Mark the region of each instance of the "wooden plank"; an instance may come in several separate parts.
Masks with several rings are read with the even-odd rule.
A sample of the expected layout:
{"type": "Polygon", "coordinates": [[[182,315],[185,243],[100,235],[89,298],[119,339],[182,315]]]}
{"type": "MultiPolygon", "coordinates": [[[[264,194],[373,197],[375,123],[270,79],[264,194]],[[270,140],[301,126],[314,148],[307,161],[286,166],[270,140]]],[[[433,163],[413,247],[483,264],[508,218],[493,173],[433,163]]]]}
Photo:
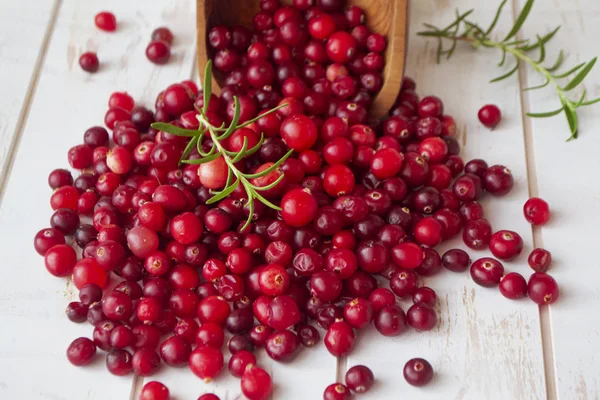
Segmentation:
{"type": "MultiPolygon", "coordinates": [[[[46,182],[47,174],[54,168],[67,166],[66,155],[68,148],[82,141],[83,132],[90,126],[102,123],[108,97],[114,90],[126,90],[146,105],[152,105],[158,91],[174,81],[190,78],[194,56],[193,0],[155,0],[142,3],[113,0],[104,1],[102,7],[113,11],[120,22],[118,31],[111,34],[101,32],[93,24],[94,15],[100,10],[96,3],[83,0],[63,0],[59,15],[23,134],[5,190],[5,195],[0,210],[1,253],[10,272],[0,284],[2,299],[0,313],[4,326],[0,348],[0,397],[4,399],[49,399],[74,400],[103,398],[122,399],[129,398],[132,387],[132,377],[116,378],[105,370],[103,355],[99,355],[91,368],[76,368],[68,364],[64,352],[71,340],[78,336],[91,336],[92,328],[88,325],[73,325],[64,316],[64,308],[73,294],[73,288],[62,279],[53,278],[44,270],[43,261],[32,249],[32,238],[39,229],[47,226],[51,211],[47,204],[50,192],[46,182]],[[167,66],[156,67],[146,59],[144,51],[153,29],[161,25],[169,26],[177,37],[171,62],[167,66]],[[79,54],[87,50],[97,50],[103,67],[97,74],[89,75],[80,69],[77,62],[79,54]]],[[[5,15],[3,7],[10,3],[8,10],[13,12],[18,2],[2,2],[2,21],[5,15]]],[[[41,2],[25,2],[36,16],[41,2]]],[[[13,30],[28,35],[16,18],[13,30]]]]}
{"type": "Polygon", "coordinates": [[[5,95],[0,97],[0,190],[5,179],[11,150],[16,140],[16,134],[22,127],[22,122],[31,96],[33,83],[43,55],[43,50],[47,44],[46,36],[56,7],[56,1],[45,1],[41,3],[35,0],[26,0],[17,2],[8,1],[0,3],[0,57],[2,61],[0,65],[0,85],[5,95]]]}
{"type": "MultiPolygon", "coordinates": [[[[536,245],[551,250],[554,260],[550,271],[561,287],[561,299],[550,307],[542,307],[541,312],[547,324],[549,347],[553,352],[549,361],[554,361],[554,365],[550,365],[550,373],[556,377],[552,388],[560,399],[599,399],[600,381],[596,372],[600,369],[600,362],[594,349],[600,337],[600,321],[594,317],[600,304],[600,284],[597,278],[596,250],[598,246],[596,228],[600,222],[599,202],[600,188],[593,174],[600,169],[600,160],[597,156],[600,140],[597,133],[600,128],[600,104],[578,110],[580,129],[579,139],[565,143],[570,134],[564,115],[543,119],[527,119],[525,126],[529,141],[530,171],[532,176],[531,195],[544,198],[550,205],[553,212],[552,220],[544,227],[535,229],[536,245]]],[[[531,19],[524,27],[522,37],[527,38],[549,31],[560,24],[561,28],[548,47],[548,62],[552,63],[559,50],[564,49],[567,55],[561,72],[600,55],[599,48],[592,40],[600,35],[600,4],[593,0],[557,0],[549,2],[535,2],[531,19]]],[[[551,87],[542,90],[528,92],[525,96],[525,109],[534,112],[555,110],[561,105],[551,87]]],[[[590,99],[600,96],[600,71],[597,65],[579,88],[573,91],[572,97],[577,99],[585,87],[590,99]]],[[[542,83],[538,74],[528,69],[525,80],[528,85],[542,83]]]]}
{"type": "MultiPolygon", "coordinates": [[[[512,301],[503,298],[497,289],[485,289],[474,284],[467,273],[459,274],[443,271],[438,276],[424,279],[424,284],[435,289],[440,300],[438,327],[431,332],[420,333],[412,331],[396,338],[382,338],[372,327],[363,333],[357,349],[347,360],[347,368],[361,363],[372,368],[378,382],[371,392],[360,396],[365,399],[417,398],[422,399],[545,399],[545,388],[540,326],[537,306],[528,300],[512,301]],[[404,364],[413,357],[422,357],[431,362],[436,373],[434,381],[425,388],[412,388],[403,378],[402,371],[404,364]]],[[[436,42],[416,37],[424,22],[444,27],[453,20],[455,6],[464,11],[476,9],[471,19],[484,25],[492,20],[497,2],[486,3],[477,1],[445,2],[426,0],[411,3],[411,33],[409,44],[407,75],[416,79],[418,93],[422,96],[433,94],[444,100],[446,113],[454,116],[461,133],[460,141],[463,147],[462,159],[483,158],[490,164],[504,164],[512,170],[515,180],[515,189],[502,199],[486,197],[483,201],[487,216],[495,230],[510,229],[520,232],[525,242],[525,252],[513,262],[504,263],[506,270],[528,274],[526,258],[532,242],[531,230],[521,214],[521,208],[528,195],[528,188],[518,82],[515,78],[493,85],[486,82],[503,72],[496,66],[498,54],[487,50],[475,50],[460,44],[452,59],[439,65],[435,63],[436,42]],[[501,125],[491,132],[477,121],[477,110],[486,103],[496,103],[505,115],[501,125]]],[[[498,25],[499,32],[508,32],[513,21],[509,5],[498,25]]],[[[468,251],[473,259],[491,255],[487,251],[468,251]]],[[[467,249],[460,239],[444,246],[442,250],[456,246],[467,249]]],[[[402,302],[405,310],[411,305],[407,302],[402,302]]]]}

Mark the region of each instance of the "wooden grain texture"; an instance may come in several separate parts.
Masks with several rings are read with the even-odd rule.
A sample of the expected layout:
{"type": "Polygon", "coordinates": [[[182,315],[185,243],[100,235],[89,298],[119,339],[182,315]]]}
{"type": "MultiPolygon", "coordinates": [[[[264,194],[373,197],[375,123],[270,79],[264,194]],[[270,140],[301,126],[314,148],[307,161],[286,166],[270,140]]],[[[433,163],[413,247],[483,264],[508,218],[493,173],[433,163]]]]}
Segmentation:
{"type": "Polygon", "coordinates": [[[51,21],[57,1],[24,0],[19,2],[5,1],[0,2],[0,86],[3,94],[0,98],[0,188],[5,180],[10,152],[14,145],[16,138],[15,133],[22,128],[22,121],[32,95],[36,72],[41,61],[46,36],[52,31],[51,21]]]}
{"type": "MultiPolygon", "coordinates": [[[[387,37],[388,45],[384,54],[386,63],[383,73],[383,87],[374,99],[370,112],[373,117],[382,117],[386,115],[393,105],[400,88],[405,65],[407,36],[408,0],[349,0],[348,4],[357,5],[365,10],[366,20],[370,29],[387,37]]],[[[197,0],[197,39],[198,69],[202,73],[205,64],[213,54],[210,50],[207,41],[207,33],[213,27],[222,24],[228,26],[240,25],[252,28],[253,17],[260,9],[258,0],[197,0]]],[[[223,81],[223,76],[219,75],[218,70],[212,82],[216,93],[218,93],[219,83],[223,81]]],[[[283,3],[291,3],[291,1],[283,1],[283,3]]]]}
{"type": "MultiPolygon", "coordinates": [[[[102,7],[113,11],[120,21],[118,31],[112,34],[100,32],[93,24],[94,15],[101,10],[100,6],[86,0],[63,0],[24,130],[5,189],[5,195],[0,208],[0,252],[11,277],[0,281],[0,318],[3,323],[0,345],[0,398],[8,400],[37,399],[65,400],[110,399],[129,399],[132,386],[132,376],[120,378],[110,375],[105,368],[101,353],[90,368],[76,368],[70,365],[65,356],[65,348],[77,336],[91,336],[92,328],[89,324],[75,325],[65,318],[64,309],[74,294],[74,288],[64,280],[52,277],[44,269],[43,259],[32,250],[32,238],[38,230],[49,225],[50,209],[48,199],[51,193],[46,182],[48,173],[55,167],[67,167],[66,156],[68,148],[82,141],[83,132],[91,125],[101,125],[109,94],[116,90],[126,90],[146,105],[151,106],[158,91],[174,81],[188,79],[191,74],[195,50],[194,44],[193,4],[191,0],[157,0],[134,4],[118,0],[102,1],[102,7]],[[145,58],[144,51],[153,29],[162,24],[171,27],[177,37],[171,63],[160,67],[154,66],[145,58]],[[83,72],[76,61],[84,50],[97,50],[101,63],[101,70],[93,76],[83,72]]],[[[43,2],[23,2],[22,16],[34,10],[43,2]]],[[[21,31],[20,21],[15,19],[11,29],[17,32],[21,31]]],[[[18,2],[10,2],[15,10],[18,2]]]]}
{"type": "MultiPolygon", "coordinates": [[[[543,119],[530,119],[525,127],[529,138],[530,169],[532,176],[531,194],[545,199],[552,206],[552,220],[542,228],[535,230],[536,245],[552,251],[553,261],[550,272],[557,280],[561,289],[561,299],[550,307],[542,307],[542,317],[547,316],[549,345],[555,365],[552,372],[556,377],[556,398],[565,399],[592,400],[600,398],[600,360],[597,349],[600,338],[600,321],[597,317],[597,311],[600,306],[600,282],[597,278],[600,265],[597,255],[598,243],[597,227],[600,223],[600,186],[595,176],[600,169],[600,160],[597,155],[600,148],[600,104],[578,110],[580,129],[579,139],[565,143],[570,134],[564,115],[543,119]]],[[[600,55],[600,49],[595,38],[600,37],[600,3],[593,0],[554,0],[535,3],[531,19],[522,32],[524,38],[534,37],[536,33],[546,33],[556,26],[563,25],[548,47],[548,62],[552,62],[560,49],[565,49],[567,56],[562,71],[600,55]]],[[[534,112],[550,111],[559,107],[559,101],[550,87],[542,90],[528,92],[525,96],[525,109],[534,112]]],[[[585,87],[589,98],[600,97],[600,71],[597,64],[581,86],[571,94],[577,99],[585,87]]],[[[536,72],[526,69],[524,85],[535,85],[542,82],[536,72]]]]}
{"type": "MultiPolygon", "coordinates": [[[[423,283],[435,289],[439,297],[439,325],[431,332],[420,333],[412,331],[395,338],[382,338],[372,327],[362,336],[356,350],[347,360],[346,367],[364,363],[372,368],[379,381],[373,391],[360,396],[365,399],[390,400],[398,399],[398,392],[405,399],[546,399],[541,334],[537,306],[528,300],[512,301],[503,298],[497,290],[482,288],[473,283],[468,273],[458,274],[443,270],[437,277],[423,279],[423,283]],[[423,357],[431,362],[436,373],[436,379],[425,388],[413,388],[401,376],[404,363],[414,357],[423,357]]],[[[529,273],[526,258],[532,247],[531,229],[521,214],[521,208],[528,195],[528,187],[519,95],[518,80],[508,81],[493,85],[487,83],[498,71],[495,53],[477,52],[466,46],[459,46],[452,59],[435,65],[436,43],[414,36],[424,22],[445,26],[451,22],[457,6],[463,11],[476,8],[472,19],[485,25],[493,18],[496,2],[484,4],[475,0],[440,2],[436,0],[427,0],[412,3],[407,75],[415,78],[420,96],[434,94],[445,102],[445,113],[453,115],[459,128],[463,159],[484,158],[491,165],[502,163],[511,169],[515,179],[515,189],[502,200],[486,196],[482,202],[494,230],[511,229],[521,233],[525,242],[525,251],[515,261],[505,264],[506,272],[513,271],[525,274],[529,273]],[[491,132],[477,121],[477,110],[485,103],[496,103],[505,116],[500,126],[491,132]]],[[[509,31],[513,16],[508,11],[499,23],[499,31],[509,31]]],[[[487,251],[467,250],[473,259],[491,255],[487,251]]],[[[466,249],[460,240],[445,245],[440,251],[456,246],[466,249]]],[[[406,311],[411,302],[401,302],[406,311]]]]}

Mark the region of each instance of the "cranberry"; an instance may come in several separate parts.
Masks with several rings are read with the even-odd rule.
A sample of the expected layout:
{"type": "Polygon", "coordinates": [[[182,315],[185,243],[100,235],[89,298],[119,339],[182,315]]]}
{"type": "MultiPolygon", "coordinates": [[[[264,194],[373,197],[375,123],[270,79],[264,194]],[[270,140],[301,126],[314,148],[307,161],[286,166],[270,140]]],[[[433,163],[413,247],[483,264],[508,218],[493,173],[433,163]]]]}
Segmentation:
{"type": "Polygon", "coordinates": [[[478,219],[474,220],[471,220],[467,222],[463,231],[463,240],[466,245],[471,248],[476,250],[480,250],[486,247],[490,242],[492,234],[492,230],[491,226],[487,220],[483,219],[478,219]]]}
{"type": "Polygon", "coordinates": [[[208,42],[211,47],[215,49],[220,50],[230,47],[232,38],[232,35],[230,29],[223,25],[219,25],[214,27],[209,31],[208,36],[208,42]]]}
{"type": "Polygon", "coordinates": [[[125,376],[131,373],[133,369],[132,362],[132,356],[127,350],[119,349],[113,349],[107,354],[106,359],[106,366],[109,371],[114,375],[119,376],[125,376]]]}
{"type": "Polygon", "coordinates": [[[427,181],[429,173],[429,166],[426,160],[414,152],[409,152],[404,155],[405,159],[400,174],[406,184],[412,187],[422,186],[427,181]]]}
{"type": "Polygon", "coordinates": [[[460,207],[459,211],[463,221],[477,220],[478,219],[484,218],[484,210],[480,203],[475,201],[467,203],[463,203],[460,207]]]}
{"type": "Polygon", "coordinates": [[[292,263],[293,268],[299,275],[308,276],[312,275],[322,270],[324,265],[324,261],[322,256],[312,249],[306,248],[307,249],[302,249],[295,254],[292,263]]]}
{"type": "Polygon", "coordinates": [[[418,288],[419,280],[417,275],[415,272],[408,270],[400,270],[391,277],[390,282],[390,287],[395,294],[400,298],[406,298],[412,296],[418,288]]]}
{"type": "Polygon", "coordinates": [[[146,56],[152,63],[160,65],[167,63],[169,59],[171,54],[169,44],[164,41],[160,40],[152,40],[146,49],[146,56]]]}
{"type": "Polygon", "coordinates": [[[200,301],[197,311],[199,319],[201,323],[212,322],[223,325],[229,315],[230,311],[229,305],[225,299],[221,297],[213,295],[205,298],[200,301]]]}
{"type": "Polygon", "coordinates": [[[323,187],[326,193],[333,197],[338,197],[338,196],[351,193],[355,186],[355,179],[351,169],[345,165],[340,164],[336,164],[329,167],[326,171],[323,180],[323,187]]]}
{"type": "Polygon", "coordinates": [[[89,364],[92,360],[96,353],[96,346],[93,341],[85,337],[81,337],[74,340],[68,347],[66,352],[69,362],[76,366],[83,366],[89,364]]]}
{"type": "Polygon", "coordinates": [[[530,266],[534,271],[538,272],[542,272],[542,273],[547,271],[551,263],[552,259],[551,254],[549,251],[542,248],[535,248],[530,254],[528,258],[528,262],[530,266]]]}
{"type": "Polygon", "coordinates": [[[124,326],[115,326],[110,333],[109,343],[111,347],[119,349],[123,349],[133,344],[134,340],[134,335],[130,329],[124,326]]]}
{"type": "Polygon", "coordinates": [[[478,117],[481,123],[485,126],[491,129],[495,128],[499,123],[501,119],[501,110],[495,105],[489,104],[483,106],[478,113],[478,117]]]}
{"type": "Polygon", "coordinates": [[[323,301],[332,301],[338,298],[342,290],[342,281],[335,273],[327,271],[321,271],[323,272],[318,272],[312,275],[310,281],[310,286],[311,294],[323,301]]]}
{"type": "Polygon", "coordinates": [[[297,114],[287,118],[282,122],[280,130],[282,138],[288,147],[298,152],[306,150],[313,146],[317,139],[318,135],[316,127],[313,121],[306,116],[297,114]]]}
{"type": "Polygon", "coordinates": [[[267,340],[265,344],[265,348],[268,355],[275,360],[284,362],[293,360],[297,353],[299,346],[299,340],[296,334],[288,330],[273,333],[267,340]]]}
{"type": "Polygon", "coordinates": [[[510,192],[514,184],[514,180],[510,170],[501,165],[495,165],[488,168],[484,173],[482,178],[485,190],[491,194],[497,196],[503,196],[510,192]]]}
{"type": "Polygon", "coordinates": [[[532,274],[528,282],[528,295],[535,303],[541,305],[554,303],[559,297],[559,288],[554,278],[547,274],[537,272],[532,274]]]}
{"type": "Polygon", "coordinates": [[[325,390],[323,396],[323,400],[351,400],[351,393],[349,389],[344,385],[339,383],[335,383],[328,386],[325,390]]]}
{"type": "Polygon", "coordinates": [[[482,179],[484,179],[484,176],[487,170],[488,170],[488,166],[487,162],[481,159],[474,159],[470,161],[465,165],[465,172],[468,173],[479,176],[482,179]]]}
{"type": "Polygon", "coordinates": [[[99,61],[96,53],[92,52],[85,52],[80,56],[79,60],[79,64],[82,69],[87,72],[93,73],[98,71],[99,67],[99,61]]]}
{"type": "Polygon", "coordinates": [[[173,39],[173,35],[171,31],[166,27],[158,27],[152,32],[151,36],[151,40],[161,40],[169,44],[169,45],[172,44],[173,39]]]}
{"type": "Polygon", "coordinates": [[[218,349],[206,346],[197,346],[190,355],[189,362],[190,368],[195,375],[206,382],[210,382],[218,376],[223,367],[224,361],[222,352],[218,349]]]}
{"type": "Polygon", "coordinates": [[[80,323],[86,321],[89,308],[88,306],[80,302],[72,302],[68,304],[68,305],[65,311],[67,318],[71,321],[76,323],[80,323]]]}
{"type": "Polygon", "coordinates": [[[389,305],[382,308],[375,314],[374,325],[378,332],[384,336],[397,336],[408,330],[406,315],[400,307],[396,305],[389,305]]]}
{"type": "Polygon", "coordinates": [[[102,301],[102,311],[109,319],[117,321],[118,320],[127,320],[131,315],[133,309],[132,300],[127,294],[117,290],[113,290],[105,295],[102,301]]]}
{"type": "Polygon", "coordinates": [[[246,350],[242,350],[235,353],[230,359],[228,364],[228,368],[231,374],[236,377],[241,378],[248,367],[256,365],[256,357],[250,352],[246,350]]]}
{"type": "Polygon", "coordinates": [[[426,217],[421,220],[415,225],[413,233],[416,241],[425,246],[434,247],[441,243],[442,239],[442,233],[443,229],[441,224],[434,218],[430,217],[426,217]]]}
{"type": "MultiPolygon", "coordinates": [[[[268,326],[264,325],[256,325],[250,330],[249,335],[250,338],[255,347],[263,347],[265,344],[269,336],[273,333],[273,329],[268,326]]],[[[302,340],[302,337],[299,332],[300,339],[302,340]]]]}
{"type": "Polygon", "coordinates": [[[219,325],[215,323],[211,322],[206,322],[199,327],[196,332],[195,341],[197,345],[202,346],[206,346],[213,347],[219,349],[223,345],[224,341],[224,336],[225,334],[223,328],[219,325]]]}
{"type": "Polygon", "coordinates": [[[145,258],[151,255],[158,247],[158,237],[155,232],[143,226],[137,226],[130,230],[127,235],[127,239],[128,247],[136,257],[145,258]]]}
{"type": "Polygon", "coordinates": [[[527,294],[527,282],[523,276],[515,272],[512,272],[502,277],[499,286],[500,291],[503,296],[510,299],[519,299],[525,297],[527,294]]]}
{"type": "Polygon", "coordinates": [[[142,389],[139,400],[168,400],[170,395],[167,387],[163,384],[159,382],[155,381],[151,381],[146,383],[142,389]]]}
{"type": "Polygon", "coordinates": [[[463,250],[459,249],[451,249],[446,252],[442,257],[442,263],[444,267],[451,271],[456,272],[462,272],[468,269],[471,262],[469,255],[463,250]]]}
{"type": "Polygon", "coordinates": [[[116,19],[113,13],[106,11],[97,13],[94,20],[96,26],[100,29],[104,31],[111,32],[116,30],[117,24],[116,19]]]}
{"type": "Polygon", "coordinates": [[[373,309],[370,303],[366,300],[362,298],[357,298],[345,304],[344,311],[344,317],[347,322],[351,326],[356,329],[360,329],[364,327],[370,323],[373,317],[373,309]]]}
{"type": "Polygon", "coordinates": [[[285,222],[290,225],[296,227],[304,226],[313,220],[317,212],[318,208],[315,198],[308,189],[294,189],[286,193],[281,202],[281,214],[285,222]]]}
{"type": "Polygon", "coordinates": [[[433,329],[437,323],[437,316],[435,311],[431,308],[425,305],[421,304],[415,304],[410,307],[407,313],[407,318],[409,325],[419,331],[424,331],[433,329]]]}
{"type": "Polygon", "coordinates": [[[478,176],[471,174],[465,174],[456,179],[453,185],[453,191],[456,197],[460,200],[464,202],[476,200],[482,195],[482,184],[481,180],[478,176]]]}
{"type": "Polygon", "coordinates": [[[371,292],[368,299],[372,306],[374,312],[377,313],[383,308],[387,306],[394,305],[396,300],[395,295],[389,289],[385,288],[377,288],[371,292]]]}
{"type": "Polygon", "coordinates": [[[363,365],[357,365],[352,367],[346,372],[345,377],[345,381],[348,388],[354,392],[358,393],[362,393],[366,392],[373,386],[374,382],[374,375],[372,371],[367,367],[363,365]]]}
{"type": "Polygon", "coordinates": [[[267,400],[272,392],[272,381],[270,376],[264,369],[254,366],[247,368],[246,369],[242,376],[241,383],[241,390],[244,396],[251,400],[267,400]]]}
{"type": "Polygon", "coordinates": [[[396,175],[401,170],[403,162],[403,157],[401,153],[391,148],[386,148],[377,151],[372,157],[370,167],[371,171],[376,178],[383,180],[396,175]]]}
{"type": "Polygon", "coordinates": [[[520,254],[523,248],[523,240],[516,232],[504,230],[500,230],[492,235],[489,244],[490,250],[494,256],[502,260],[512,260],[520,254]]]}
{"type": "Polygon", "coordinates": [[[535,197],[528,199],[523,208],[523,212],[527,221],[533,225],[537,226],[546,224],[550,218],[550,211],[548,203],[540,198],[535,197]]]}
{"type": "Polygon", "coordinates": [[[470,272],[472,279],[478,284],[485,287],[492,287],[498,285],[504,273],[504,267],[500,262],[492,258],[482,258],[477,260],[471,265],[470,272]]]}
{"type": "Polygon", "coordinates": [[[417,268],[422,262],[425,256],[423,251],[421,247],[415,243],[409,242],[404,242],[406,243],[401,243],[393,247],[391,253],[393,261],[399,266],[403,268],[407,268],[412,269],[417,268]]]}
{"type": "Polygon", "coordinates": [[[299,338],[301,343],[306,347],[312,347],[316,345],[320,339],[320,335],[318,330],[312,326],[308,325],[299,325],[296,329],[299,338]]]}
{"type": "Polygon", "coordinates": [[[353,329],[347,322],[341,321],[337,321],[330,325],[325,336],[324,341],[327,350],[333,355],[337,357],[342,357],[348,355],[354,348],[355,337],[353,329]]]}
{"type": "Polygon", "coordinates": [[[433,378],[434,373],[431,364],[427,361],[421,358],[415,358],[408,361],[405,365],[403,370],[403,374],[407,382],[412,385],[418,387],[427,385],[433,378]]]}
{"type": "Polygon", "coordinates": [[[177,336],[172,336],[160,345],[160,354],[162,359],[167,365],[175,367],[180,367],[186,365],[191,352],[191,345],[183,339],[177,336]]]}

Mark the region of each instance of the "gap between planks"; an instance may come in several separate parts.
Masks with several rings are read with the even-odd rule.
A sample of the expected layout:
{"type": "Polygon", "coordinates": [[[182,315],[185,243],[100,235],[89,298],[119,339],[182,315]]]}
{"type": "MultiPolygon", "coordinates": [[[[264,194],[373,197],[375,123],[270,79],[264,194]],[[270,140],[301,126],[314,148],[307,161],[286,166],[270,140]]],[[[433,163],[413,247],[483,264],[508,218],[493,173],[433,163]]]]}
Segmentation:
{"type": "Polygon", "coordinates": [[[8,146],[7,159],[5,170],[0,172],[0,203],[1,205],[6,189],[6,185],[11,174],[15,158],[30,110],[34,94],[37,88],[42,69],[57,20],[59,11],[63,0],[55,0],[50,15],[39,52],[35,62],[33,71],[15,128],[15,133],[8,146]]]}
{"type": "MultiPolygon", "coordinates": [[[[526,166],[529,197],[539,197],[539,192],[534,145],[533,140],[533,130],[530,118],[526,115],[530,110],[529,98],[524,90],[527,86],[527,65],[520,64],[518,70],[519,91],[521,106],[521,113],[526,160],[526,166]]],[[[552,323],[549,306],[545,305],[539,307],[542,349],[544,360],[544,367],[546,387],[546,396],[548,400],[558,400],[558,384],[556,376],[556,367],[554,353],[554,346],[552,332],[552,323]]],[[[534,248],[543,247],[543,240],[541,228],[532,226],[532,242],[534,248]]],[[[513,22],[522,8],[519,8],[520,0],[512,0],[512,4],[513,22]]],[[[517,33],[516,38],[521,39],[520,34],[517,33]]]]}

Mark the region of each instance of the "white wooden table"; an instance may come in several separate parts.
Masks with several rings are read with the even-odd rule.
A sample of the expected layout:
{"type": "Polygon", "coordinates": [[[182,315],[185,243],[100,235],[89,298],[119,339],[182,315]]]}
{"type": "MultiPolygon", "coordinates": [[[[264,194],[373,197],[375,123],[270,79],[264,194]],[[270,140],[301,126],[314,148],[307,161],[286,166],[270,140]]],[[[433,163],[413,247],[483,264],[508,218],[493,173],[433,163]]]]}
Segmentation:
{"type": "MultiPolygon", "coordinates": [[[[596,174],[600,169],[600,105],[580,111],[580,139],[565,144],[569,129],[563,117],[534,120],[522,117],[525,112],[555,109],[558,103],[551,90],[521,93],[521,89],[539,78],[525,68],[517,78],[493,85],[486,82],[498,73],[496,53],[459,48],[451,61],[435,65],[435,44],[414,36],[424,21],[443,26],[453,17],[454,9],[477,8],[473,19],[485,23],[492,19],[498,1],[456,0],[414,0],[412,9],[408,75],[416,79],[420,95],[436,94],[444,100],[447,112],[457,119],[466,160],[476,157],[507,165],[515,175],[516,187],[506,199],[485,199],[486,213],[495,228],[516,229],[525,239],[526,251],[507,268],[528,275],[526,256],[533,246],[549,248],[555,258],[551,272],[561,285],[561,299],[551,307],[537,307],[532,301],[506,301],[497,291],[478,287],[464,274],[443,273],[425,282],[437,290],[440,300],[440,326],[428,334],[412,332],[394,339],[382,338],[372,329],[362,334],[356,351],[347,359],[335,360],[321,346],[304,352],[290,365],[277,364],[262,355],[261,362],[272,373],[277,387],[273,399],[321,399],[323,388],[342,374],[346,367],[361,363],[371,366],[379,382],[363,399],[598,399],[600,395],[600,318],[600,273],[598,227],[600,223],[600,185],[596,174]],[[410,387],[402,377],[402,365],[415,355],[431,360],[438,377],[422,390],[410,387]],[[553,221],[541,229],[531,229],[520,212],[528,196],[543,196],[553,209],[553,221]],[[499,105],[505,117],[494,132],[483,128],[476,119],[477,109],[486,102],[499,105]]],[[[138,377],[114,377],[105,370],[102,357],[90,368],[72,368],[63,352],[74,337],[91,334],[90,326],[71,324],[64,316],[64,307],[74,296],[72,286],[47,274],[31,243],[35,232],[49,224],[47,175],[54,167],[65,167],[67,148],[80,142],[86,128],[101,123],[110,92],[126,89],[140,102],[151,106],[157,93],[169,83],[195,77],[194,0],[102,1],[72,0],[0,1],[0,253],[2,275],[0,285],[0,400],[32,400],[135,399],[145,379],[138,377]],[[165,66],[156,67],[146,60],[144,50],[153,28],[168,25],[176,35],[173,59],[165,66]],[[101,33],[93,26],[93,16],[103,9],[114,11],[119,21],[118,33],[101,33]],[[87,50],[97,50],[102,63],[100,72],[89,76],[77,64],[78,55],[87,50]]],[[[600,55],[600,3],[596,0],[538,0],[522,34],[528,38],[562,23],[562,29],[548,47],[553,55],[561,48],[566,48],[569,66],[600,55]]],[[[166,383],[176,400],[195,399],[207,390],[229,400],[239,398],[239,382],[225,374],[213,384],[205,385],[186,369],[163,368],[155,378],[166,383]]],[[[523,0],[512,0],[498,26],[505,33],[523,0]]],[[[600,71],[592,71],[585,85],[591,98],[600,95],[600,71]]]]}

